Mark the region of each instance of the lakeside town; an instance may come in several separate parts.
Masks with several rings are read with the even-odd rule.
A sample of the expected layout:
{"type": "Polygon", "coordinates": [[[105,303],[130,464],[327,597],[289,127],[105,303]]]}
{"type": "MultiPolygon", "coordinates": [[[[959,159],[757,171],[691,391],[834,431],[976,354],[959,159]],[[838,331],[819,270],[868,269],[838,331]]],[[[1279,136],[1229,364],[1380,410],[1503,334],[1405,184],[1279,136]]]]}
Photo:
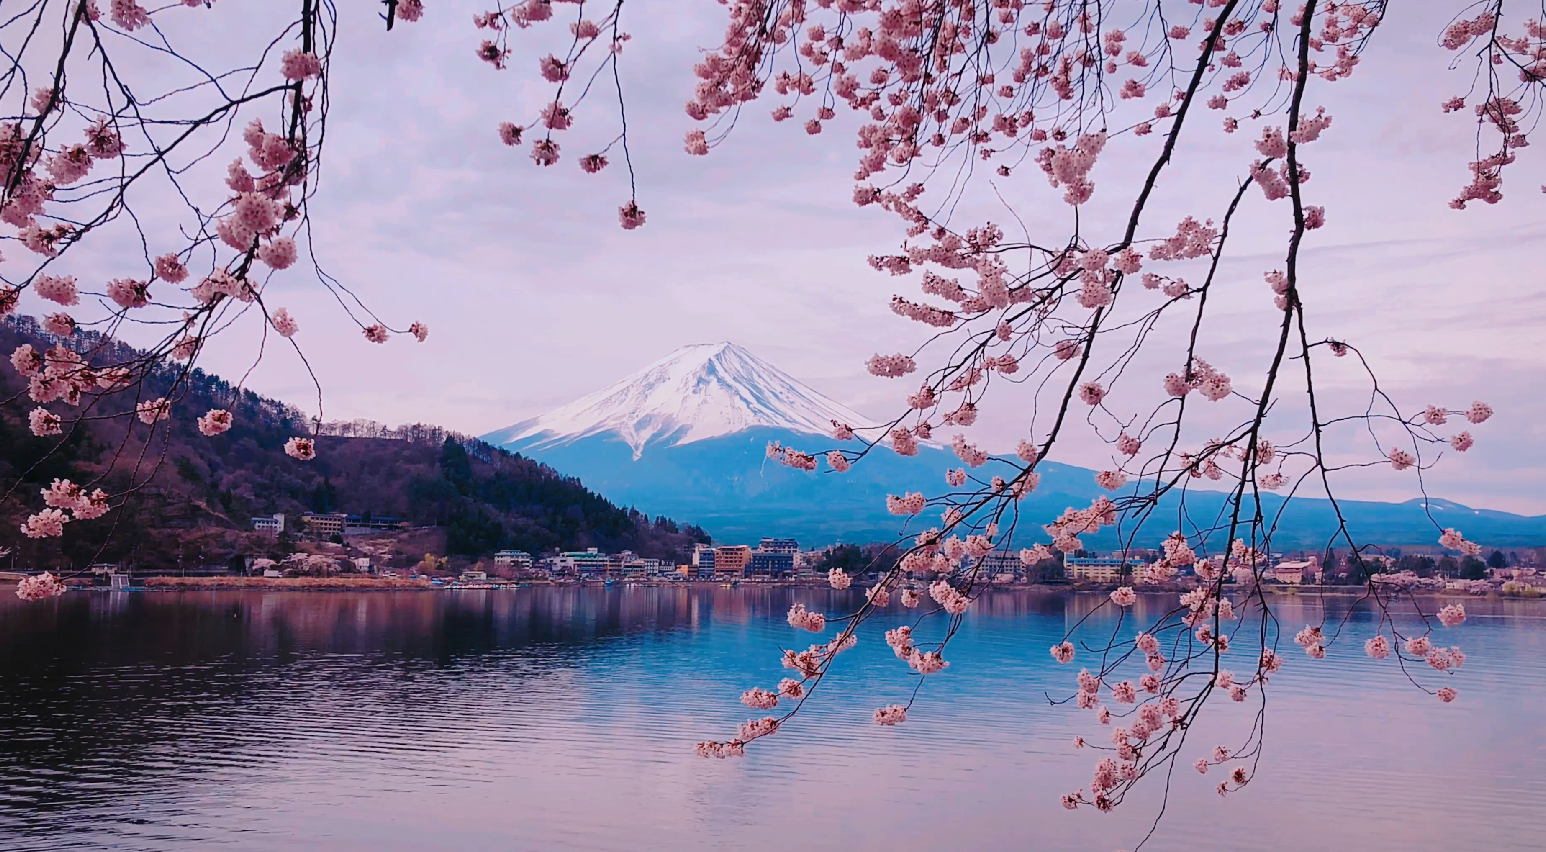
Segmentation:
{"type": "MultiPolygon", "coordinates": [[[[255,588],[342,589],[400,588],[485,589],[534,584],[651,584],[696,583],[826,584],[830,572],[839,571],[859,582],[874,581],[897,565],[895,546],[838,544],[805,550],[794,538],[762,537],[756,545],[695,543],[675,560],[643,557],[631,551],[605,552],[595,547],[539,553],[504,548],[482,558],[439,555],[424,547],[437,533],[398,518],[340,513],[304,513],[294,520],[281,513],[251,519],[252,529],[267,545],[221,563],[179,566],[176,573],[124,564],[98,564],[64,582],[72,588],[159,589],[240,587],[255,588]]],[[[1263,583],[1286,591],[1300,587],[1360,587],[1368,580],[1425,591],[1529,597],[1546,596],[1546,578],[1540,547],[1514,551],[1494,550],[1485,558],[1387,548],[1385,553],[1363,553],[1357,560],[1329,552],[1264,554],[1263,583]]],[[[976,558],[976,577],[983,586],[1107,589],[1123,585],[1159,590],[1196,585],[1198,565],[1160,573],[1147,570],[1164,556],[1161,549],[1131,549],[1123,553],[1079,551],[1068,555],[1040,550],[995,550],[976,558]]],[[[13,565],[0,580],[22,580],[30,573],[13,565]]],[[[1203,571],[1222,567],[1221,555],[1200,561],[1203,571]]],[[[930,579],[905,570],[904,581],[930,579]]]]}

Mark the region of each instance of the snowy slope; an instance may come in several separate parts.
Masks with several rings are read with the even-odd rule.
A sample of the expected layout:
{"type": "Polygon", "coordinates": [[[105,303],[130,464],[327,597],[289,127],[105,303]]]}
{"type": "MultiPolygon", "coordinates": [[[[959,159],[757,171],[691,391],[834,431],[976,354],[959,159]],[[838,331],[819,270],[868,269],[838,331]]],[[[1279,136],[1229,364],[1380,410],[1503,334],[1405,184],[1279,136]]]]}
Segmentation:
{"type": "Polygon", "coordinates": [[[520,444],[527,451],[562,446],[592,435],[618,435],[639,459],[647,444],[682,445],[740,432],[755,427],[768,427],[810,434],[831,434],[833,421],[856,427],[868,425],[864,417],[808,387],[734,343],[687,345],[612,385],[552,411],[483,437],[496,445],[520,444]]]}

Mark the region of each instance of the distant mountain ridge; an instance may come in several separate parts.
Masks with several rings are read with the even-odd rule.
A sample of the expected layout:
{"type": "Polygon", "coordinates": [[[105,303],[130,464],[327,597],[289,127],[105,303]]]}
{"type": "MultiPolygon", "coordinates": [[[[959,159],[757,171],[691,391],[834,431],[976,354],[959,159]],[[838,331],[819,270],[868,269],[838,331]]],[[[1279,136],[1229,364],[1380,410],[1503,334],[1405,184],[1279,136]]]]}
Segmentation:
{"type": "MultiPolygon", "coordinates": [[[[931,495],[944,489],[944,470],[961,465],[952,452],[924,444],[916,457],[901,457],[883,446],[845,473],[796,471],[767,460],[764,449],[771,440],[807,451],[832,449],[831,420],[862,426],[871,422],[731,342],[685,346],[620,381],[546,414],[482,436],[485,441],[539,460],[578,478],[607,498],[648,512],[693,519],[718,540],[755,542],[761,536],[794,536],[807,545],[894,539],[904,522],[885,510],[885,495],[916,491],[931,495]]],[[[1546,518],[1475,509],[1432,497],[1399,504],[1341,500],[1342,511],[1360,542],[1436,546],[1434,519],[1492,547],[1546,544],[1546,518]]],[[[1047,541],[1040,527],[1071,506],[1084,506],[1103,492],[1094,482],[1094,471],[1043,461],[1041,487],[1018,505],[1021,521],[1017,544],[1047,541]]],[[[1319,549],[1328,545],[1337,525],[1329,500],[1298,497],[1283,511],[1274,535],[1274,548],[1319,549]]],[[[1134,539],[1140,546],[1153,546],[1174,529],[1177,505],[1169,499],[1134,539]]],[[[1198,518],[1214,515],[1224,506],[1225,493],[1193,490],[1186,494],[1188,511],[1198,518]]],[[[1263,495],[1263,515],[1274,518],[1282,508],[1282,497],[1263,495]]],[[[1087,538],[1088,546],[1106,549],[1118,543],[1113,533],[1087,538]]],[[[939,524],[937,516],[913,519],[911,532],[939,524]]]]}

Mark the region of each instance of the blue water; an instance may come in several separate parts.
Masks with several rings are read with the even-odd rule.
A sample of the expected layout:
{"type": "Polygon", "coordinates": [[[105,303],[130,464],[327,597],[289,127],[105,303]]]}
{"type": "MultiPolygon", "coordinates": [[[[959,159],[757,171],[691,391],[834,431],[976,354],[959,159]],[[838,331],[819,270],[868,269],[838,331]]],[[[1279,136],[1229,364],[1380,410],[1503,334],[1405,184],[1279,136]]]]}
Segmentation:
{"type": "MultiPolygon", "coordinates": [[[[692,755],[694,741],[728,737],[751,712],[736,702],[742,689],[778,683],[780,647],[808,643],[783,621],[791,600],[834,609],[857,598],[821,589],[621,588],[465,592],[335,593],[72,593],[51,602],[0,602],[0,849],[9,850],[354,850],[928,849],[1131,850],[1157,818],[1167,778],[1155,774],[1113,814],[1062,810],[1059,795],[1088,785],[1096,754],[1072,748],[1074,735],[1105,742],[1092,714],[1047,703],[1071,692],[1074,667],[1057,666],[1046,649],[1100,600],[1094,596],[997,591],[976,602],[946,654],[952,666],[929,680],[904,725],[882,729],[869,720],[874,707],[905,700],[915,682],[871,628],[795,720],[740,759],[706,760],[692,755]]],[[[1468,623],[1442,635],[1468,652],[1467,666],[1445,680],[1462,694],[1449,706],[1413,688],[1394,666],[1362,655],[1373,617],[1333,598],[1324,613],[1351,621],[1326,661],[1310,661],[1284,637],[1285,668],[1268,689],[1265,755],[1249,787],[1222,799],[1186,763],[1252,723],[1256,707],[1221,702],[1198,727],[1170,783],[1164,817],[1144,850],[1537,850],[1546,846],[1546,754],[1538,733],[1546,698],[1546,604],[1468,599],[1468,623]]],[[[1315,600],[1278,600],[1277,614],[1288,633],[1324,614],[1315,600]]],[[[1174,605],[1170,597],[1141,600],[1136,615],[1150,618],[1174,605]]],[[[1105,611],[1092,618],[1092,631],[1111,630],[1105,611]]],[[[901,609],[875,626],[901,624],[901,609]]],[[[1249,650],[1232,667],[1249,671],[1249,650]]]]}

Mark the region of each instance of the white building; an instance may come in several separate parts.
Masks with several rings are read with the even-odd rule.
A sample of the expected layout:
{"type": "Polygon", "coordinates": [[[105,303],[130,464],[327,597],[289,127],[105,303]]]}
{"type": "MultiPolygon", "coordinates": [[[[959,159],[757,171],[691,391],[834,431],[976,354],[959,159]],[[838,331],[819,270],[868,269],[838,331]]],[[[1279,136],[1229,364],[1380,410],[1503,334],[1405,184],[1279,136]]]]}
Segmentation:
{"type": "Polygon", "coordinates": [[[494,564],[498,566],[506,566],[517,569],[528,570],[533,566],[533,557],[528,553],[518,550],[503,550],[496,553],[494,557],[494,564]]]}
{"type": "Polygon", "coordinates": [[[554,563],[556,572],[567,574],[606,574],[609,566],[613,565],[613,557],[607,554],[600,553],[597,548],[588,548],[584,551],[577,551],[565,552],[558,556],[554,563]]]}
{"type": "Polygon", "coordinates": [[[1123,566],[1131,564],[1121,559],[1096,557],[1084,558],[1065,556],[1064,561],[1065,574],[1068,580],[1101,583],[1114,583],[1122,581],[1123,566]]]}
{"type": "Polygon", "coordinates": [[[757,549],[763,552],[770,552],[796,554],[800,552],[797,540],[790,538],[765,538],[761,539],[757,549]]]}
{"type": "Polygon", "coordinates": [[[1008,582],[1008,580],[998,580],[998,575],[1009,574],[1011,580],[1023,567],[1018,551],[997,550],[988,553],[981,557],[979,576],[995,578],[995,582],[1008,582]]]}
{"type": "Polygon", "coordinates": [[[251,519],[253,531],[279,534],[285,530],[285,514],[277,513],[269,517],[259,517],[251,519]]]}

